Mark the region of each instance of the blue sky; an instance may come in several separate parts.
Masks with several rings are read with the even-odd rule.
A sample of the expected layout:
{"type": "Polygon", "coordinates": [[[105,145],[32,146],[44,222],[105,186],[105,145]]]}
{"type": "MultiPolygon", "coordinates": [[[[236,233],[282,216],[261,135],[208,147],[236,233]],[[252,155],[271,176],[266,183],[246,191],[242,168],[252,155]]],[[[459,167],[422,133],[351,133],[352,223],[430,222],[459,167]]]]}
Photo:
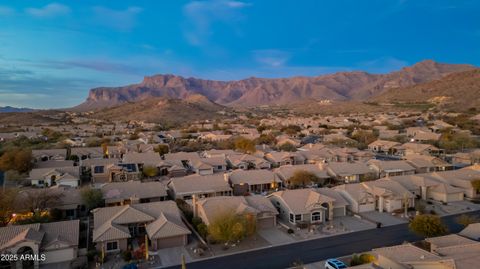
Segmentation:
{"type": "Polygon", "coordinates": [[[0,106],[7,105],[40,108],[66,107],[76,105],[85,99],[90,88],[102,86],[117,86],[140,82],[145,75],[168,73],[218,80],[240,79],[253,76],[260,77],[312,76],[339,71],[362,70],[374,73],[389,72],[425,59],[433,59],[439,62],[480,64],[480,1],[444,0],[334,0],[330,1],[316,0],[289,1],[269,0],[254,1],[231,0],[183,1],[177,0],[137,1],[104,1],[98,0],[66,1],[20,0],[10,1],[0,0],[0,106]]]}

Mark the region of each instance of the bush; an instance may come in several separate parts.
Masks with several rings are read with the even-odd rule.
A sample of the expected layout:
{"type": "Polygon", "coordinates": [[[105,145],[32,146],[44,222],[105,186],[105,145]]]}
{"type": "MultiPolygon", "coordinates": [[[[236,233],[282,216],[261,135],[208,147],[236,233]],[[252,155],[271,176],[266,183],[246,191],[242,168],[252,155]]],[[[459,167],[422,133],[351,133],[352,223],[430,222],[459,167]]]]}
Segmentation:
{"type": "Polygon", "coordinates": [[[192,217],[192,221],[191,222],[194,227],[196,227],[200,224],[204,222],[203,221],[200,217],[192,217]]]}
{"type": "Polygon", "coordinates": [[[288,235],[289,234],[293,234],[294,232],[294,230],[290,228],[287,230],[288,235]]]}
{"type": "Polygon", "coordinates": [[[434,237],[444,235],[447,233],[447,228],[438,216],[434,215],[418,215],[410,222],[409,226],[410,230],[417,234],[421,236],[428,237],[434,237]]]}
{"type": "Polygon", "coordinates": [[[208,228],[206,224],[202,223],[200,223],[196,228],[199,234],[204,238],[206,238],[208,234],[208,228]]]}
{"type": "Polygon", "coordinates": [[[125,262],[128,262],[132,260],[132,255],[131,251],[125,251],[122,253],[122,257],[125,262]]]}
{"type": "Polygon", "coordinates": [[[370,263],[375,261],[376,260],[374,256],[372,254],[364,253],[360,255],[355,254],[353,255],[350,262],[350,266],[355,266],[370,263]]]}

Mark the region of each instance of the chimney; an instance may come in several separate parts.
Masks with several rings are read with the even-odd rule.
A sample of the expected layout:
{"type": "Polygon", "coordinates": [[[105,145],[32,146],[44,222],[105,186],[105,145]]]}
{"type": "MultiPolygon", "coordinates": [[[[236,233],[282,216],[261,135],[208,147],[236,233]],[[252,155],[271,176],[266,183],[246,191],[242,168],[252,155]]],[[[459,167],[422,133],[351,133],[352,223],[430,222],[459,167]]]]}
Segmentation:
{"type": "Polygon", "coordinates": [[[193,217],[198,217],[197,200],[197,195],[193,194],[195,195],[192,195],[192,205],[193,213],[193,217]]]}

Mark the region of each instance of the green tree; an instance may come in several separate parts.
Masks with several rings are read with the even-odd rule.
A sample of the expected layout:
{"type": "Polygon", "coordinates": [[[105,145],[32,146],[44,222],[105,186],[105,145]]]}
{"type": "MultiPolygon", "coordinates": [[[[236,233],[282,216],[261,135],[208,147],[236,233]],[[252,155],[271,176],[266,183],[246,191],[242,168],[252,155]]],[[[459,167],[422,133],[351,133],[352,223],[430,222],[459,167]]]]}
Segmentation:
{"type": "Polygon", "coordinates": [[[33,165],[32,158],[32,154],[31,150],[25,149],[20,149],[16,148],[6,151],[0,158],[0,170],[6,171],[10,170],[14,170],[20,172],[18,173],[23,173],[27,172],[31,169],[33,165]]]}
{"type": "Polygon", "coordinates": [[[6,226],[10,221],[12,217],[12,215],[15,211],[16,209],[16,202],[18,194],[18,190],[16,189],[8,189],[2,190],[4,189],[0,188],[0,227],[6,226]]]}
{"type": "Polygon", "coordinates": [[[355,254],[353,255],[350,262],[350,266],[355,266],[370,263],[375,262],[376,260],[375,256],[371,254],[367,253],[364,253],[360,255],[355,254]]]}
{"type": "Polygon", "coordinates": [[[288,180],[289,184],[289,187],[293,188],[304,187],[309,184],[314,183],[320,183],[320,178],[318,177],[314,174],[310,172],[303,170],[296,170],[293,174],[288,180]]]}
{"type": "Polygon", "coordinates": [[[154,151],[160,154],[160,155],[164,155],[168,153],[169,153],[169,146],[165,144],[159,144],[159,145],[155,147],[154,151]]]}
{"type": "Polygon", "coordinates": [[[254,232],[249,226],[248,220],[245,215],[238,215],[233,212],[226,212],[219,215],[212,221],[208,227],[208,233],[213,240],[224,243],[229,242],[234,242],[242,239],[254,232]]]}
{"type": "Polygon", "coordinates": [[[288,142],[285,143],[279,146],[279,149],[282,151],[293,152],[297,151],[297,148],[292,144],[288,142]]]}
{"type": "Polygon", "coordinates": [[[258,145],[264,144],[268,145],[272,145],[276,143],[276,139],[274,135],[272,134],[262,134],[257,138],[255,139],[255,143],[258,145]]]}
{"type": "Polygon", "coordinates": [[[471,224],[480,222],[480,221],[479,217],[470,215],[463,214],[456,218],[456,222],[461,225],[465,227],[471,224]]]}
{"type": "Polygon", "coordinates": [[[103,206],[104,203],[102,191],[98,189],[94,189],[90,187],[84,187],[81,191],[81,197],[83,202],[88,210],[90,210],[103,206]]]}
{"type": "Polygon", "coordinates": [[[256,149],[255,147],[255,143],[251,140],[243,137],[239,137],[235,139],[234,143],[235,149],[245,153],[254,153],[256,149]]]}
{"type": "Polygon", "coordinates": [[[148,177],[154,177],[158,175],[158,171],[157,167],[149,165],[147,165],[143,167],[143,174],[148,177]]]}
{"type": "Polygon", "coordinates": [[[421,236],[428,237],[434,237],[444,235],[448,232],[447,228],[441,220],[439,216],[426,214],[424,215],[418,215],[410,222],[409,226],[410,230],[417,234],[421,236]]]}
{"type": "Polygon", "coordinates": [[[475,189],[477,193],[480,192],[480,179],[476,179],[476,180],[471,181],[471,184],[474,189],[474,191],[475,189]]]}

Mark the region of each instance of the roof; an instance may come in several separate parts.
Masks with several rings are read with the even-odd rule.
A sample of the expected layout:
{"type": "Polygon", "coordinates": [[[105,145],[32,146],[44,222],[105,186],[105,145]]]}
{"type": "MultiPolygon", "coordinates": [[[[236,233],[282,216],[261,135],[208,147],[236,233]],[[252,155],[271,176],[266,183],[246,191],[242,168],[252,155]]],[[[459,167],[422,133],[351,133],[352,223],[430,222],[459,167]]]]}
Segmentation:
{"type": "Polygon", "coordinates": [[[373,249],[371,252],[377,255],[381,255],[395,261],[402,263],[413,261],[438,261],[442,259],[439,256],[422,249],[410,244],[404,244],[388,247],[373,249]]]}
{"type": "Polygon", "coordinates": [[[328,163],[326,167],[332,171],[336,176],[345,176],[370,173],[372,172],[368,166],[364,163],[358,162],[330,162],[332,163],[328,163]]]}
{"type": "Polygon", "coordinates": [[[335,201],[335,199],[331,197],[321,194],[311,189],[296,189],[292,190],[286,190],[275,192],[268,197],[276,197],[279,199],[283,200],[284,204],[293,212],[296,214],[300,214],[309,213],[316,208],[321,207],[321,204],[335,201]]]}
{"type": "Polygon", "coordinates": [[[476,242],[471,244],[462,244],[448,247],[438,248],[434,250],[445,258],[453,259],[455,265],[455,269],[466,269],[477,268],[480,263],[480,243],[476,242]]]}
{"type": "Polygon", "coordinates": [[[380,146],[383,147],[390,148],[401,145],[400,143],[392,141],[384,140],[376,140],[368,145],[368,147],[380,146]]]}
{"type": "Polygon", "coordinates": [[[425,240],[438,248],[448,247],[460,245],[471,244],[476,243],[478,242],[456,234],[451,234],[449,235],[434,237],[425,239],[425,240]]]}
{"type": "Polygon", "coordinates": [[[229,184],[225,178],[223,174],[215,174],[211,175],[207,175],[203,176],[197,175],[191,175],[189,176],[172,178],[168,184],[168,187],[174,191],[176,195],[178,195],[213,192],[228,191],[232,190],[229,184]]]}
{"type": "Polygon", "coordinates": [[[162,160],[160,156],[157,152],[148,152],[140,153],[134,152],[130,152],[123,155],[123,162],[128,163],[145,164],[143,165],[157,166],[160,162],[161,164],[162,160]]]}
{"type": "Polygon", "coordinates": [[[293,176],[296,171],[306,171],[315,174],[317,177],[322,178],[327,178],[331,177],[326,173],[328,172],[318,165],[312,164],[304,164],[302,165],[287,165],[279,167],[274,170],[281,178],[286,179],[287,179],[293,176]]]}
{"type": "Polygon", "coordinates": [[[122,201],[134,197],[140,199],[147,198],[162,197],[167,196],[166,186],[162,183],[154,181],[152,182],[145,182],[143,183],[139,181],[129,181],[127,182],[122,182],[108,183],[102,186],[101,189],[104,199],[108,201],[117,200],[122,201]]]}
{"type": "Polygon", "coordinates": [[[369,159],[368,164],[376,167],[381,171],[411,171],[415,170],[415,167],[414,167],[407,162],[403,160],[386,161],[380,160],[378,160],[374,159],[376,160],[370,160],[369,159]]]}
{"type": "Polygon", "coordinates": [[[480,223],[472,223],[474,224],[470,224],[459,233],[461,235],[468,238],[476,240],[480,240],[480,223]]]}
{"type": "Polygon", "coordinates": [[[79,240],[79,220],[66,221],[45,223],[38,223],[22,225],[13,225],[4,227],[0,227],[0,250],[6,249],[22,241],[32,241],[40,244],[40,249],[55,241],[61,241],[65,244],[72,246],[78,246],[79,240]]]}
{"type": "Polygon", "coordinates": [[[94,222],[93,241],[98,242],[126,238],[130,238],[130,234],[128,228],[128,224],[133,223],[147,223],[146,229],[149,236],[152,239],[174,236],[181,234],[189,234],[190,232],[182,222],[180,213],[174,201],[164,201],[162,202],[157,202],[137,204],[133,204],[113,207],[99,208],[93,210],[94,222]]]}
{"type": "Polygon", "coordinates": [[[268,170],[236,170],[229,174],[229,179],[232,184],[239,184],[246,183],[250,185],[264,184],[268,184],[274,182],[281,182],[274,173],[268,170]]]}
{"type": "Polygon", "coordinates": [[[366,187],[367,191],[378,196],[387,196],[399,198],[407,197],[408,198],[414,198],[414,196],[409,190],[404,187],[398,182],[386,179],[378,179],[378,180],[359,183],[366,187]]]}
{"type": "Polygon", "coordinates": [[[32,169],[29,174],[29,179],[42,179],[50,174],[58,174],[61,176],[65,175],[63,174],[68,174],[78,179],[80,175],[80,171],[79,166],[68,166],[66,167],[45,168],[42,168],[32,169]]]}

